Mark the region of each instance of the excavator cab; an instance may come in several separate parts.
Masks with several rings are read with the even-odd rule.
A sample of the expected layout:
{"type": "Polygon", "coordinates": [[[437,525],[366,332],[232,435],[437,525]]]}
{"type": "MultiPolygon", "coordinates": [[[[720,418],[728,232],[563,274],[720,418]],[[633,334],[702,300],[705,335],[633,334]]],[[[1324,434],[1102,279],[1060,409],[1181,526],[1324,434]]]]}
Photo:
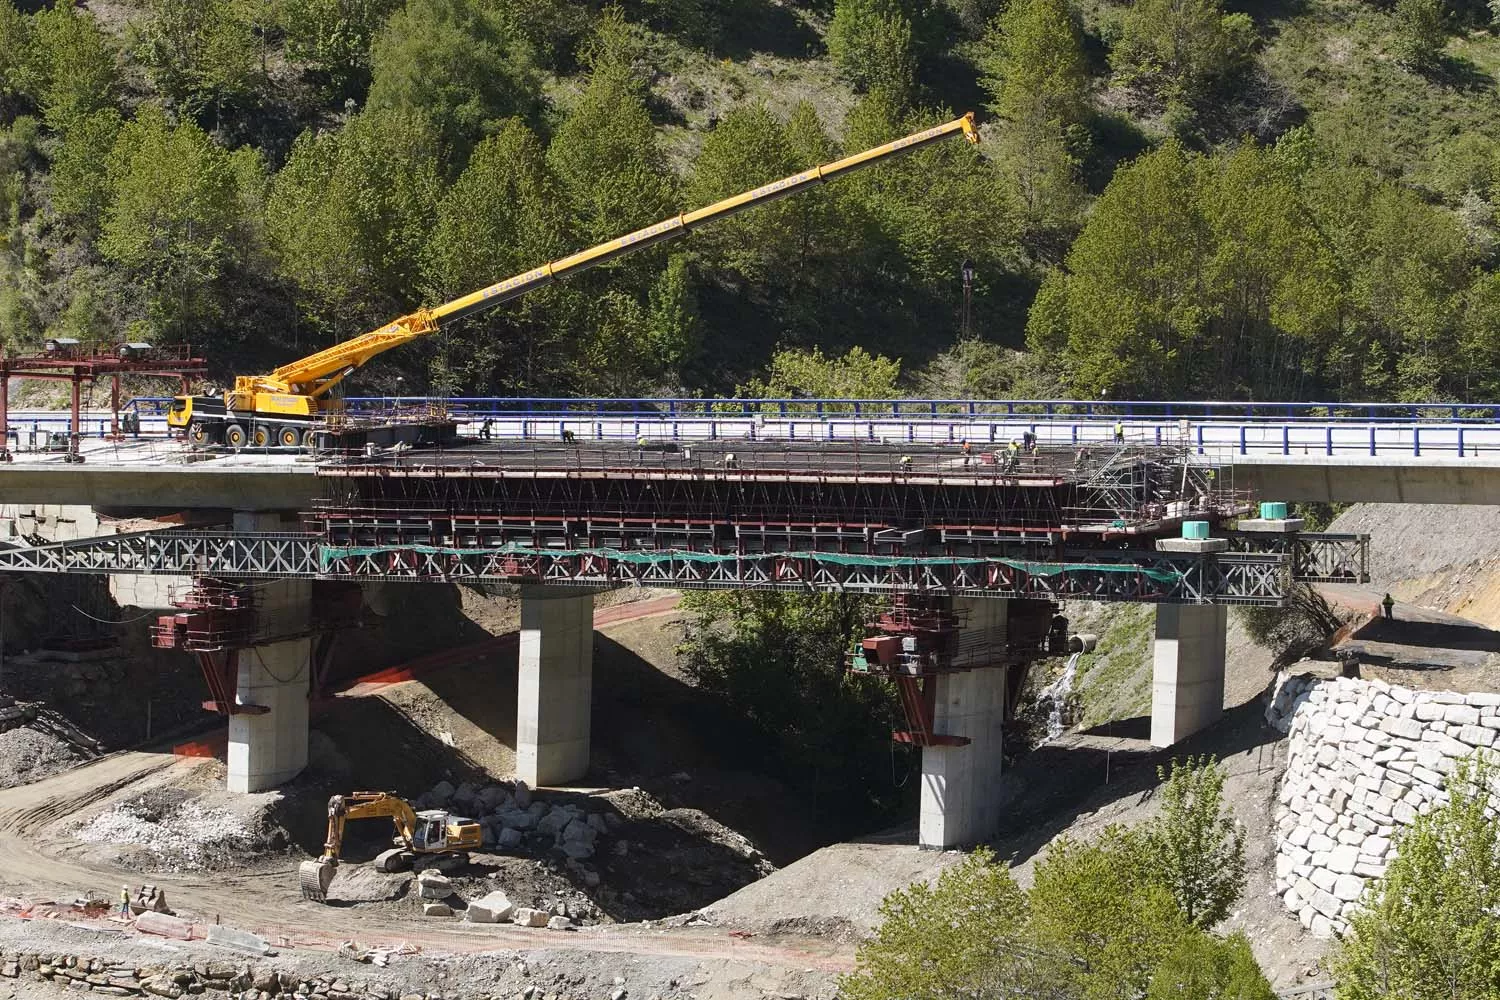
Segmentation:
{"type": "Polygon", "coordinates": [[[413,838],[413,850],[418,853],[444,851],[447,845],[448,814],[441,810],[426,810],[417,813],[417,822],[413,838]]]}

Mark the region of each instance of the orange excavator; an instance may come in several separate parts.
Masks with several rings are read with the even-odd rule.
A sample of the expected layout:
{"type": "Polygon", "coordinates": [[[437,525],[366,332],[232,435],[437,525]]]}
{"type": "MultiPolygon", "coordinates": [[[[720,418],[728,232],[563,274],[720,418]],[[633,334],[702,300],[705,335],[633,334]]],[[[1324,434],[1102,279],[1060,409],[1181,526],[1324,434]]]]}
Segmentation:
{"type": "Polygon", "coordinates": [[[299,868],[299,884],[304,898],[319,902],[325,901],[340,860],[346,823],[350,820],[373,818],[391,818],[394,827],[393,847],[378,854],[373,863],[378,871],[389,872],[406,870],[417,856],[461,855],[482,845],[482,829],[476,821],[440,810],[417,811],[403,799],[387,792],[355,792],[349,795],[334,795],[329,799],[327,832],[323,853],[318,860],[303,862],[299,868]]]}
{"type": "Polygon", "coordinates": [[[266,375],[236,376],[234,387],[220,395],[175,396],[166,419],[170,427],[183,432],[196,447],[311,447],[315,441],[317,418],[341,411],[342,402],[333,391],[353,372],[379,354],[442,329],[447,324],[491,308],[553,282],[645,248],[685,235],[698,227],[771,202],[953,135],[964,135],[972,144],[980,141],[972,113],[826,165],[813,168],[658,223],[509,278],[436,307],[419,309],[378,329],[287,364],[266,375]]]}

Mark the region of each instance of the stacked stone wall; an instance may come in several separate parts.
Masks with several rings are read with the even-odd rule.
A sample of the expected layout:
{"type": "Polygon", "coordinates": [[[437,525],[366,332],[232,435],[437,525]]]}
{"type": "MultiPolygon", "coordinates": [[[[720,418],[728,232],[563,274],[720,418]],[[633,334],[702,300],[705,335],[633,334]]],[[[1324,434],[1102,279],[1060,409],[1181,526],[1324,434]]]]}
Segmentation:
{"type": "Polygon", "coordinates": [[[1460,759],[1496,745],[1500,733],[1500,694],[1414,691],[1375,680],[1282,676],[1267,712],[1267,721],[1289,735],[1288,765],[1279,794],[1276,888],[1283,901],[1307,929],[1324,938],[1344,931],[1369,882],[1383,875],[1393,855],[1397,832],[1447,799],[1446,782],[1460,759]]]}

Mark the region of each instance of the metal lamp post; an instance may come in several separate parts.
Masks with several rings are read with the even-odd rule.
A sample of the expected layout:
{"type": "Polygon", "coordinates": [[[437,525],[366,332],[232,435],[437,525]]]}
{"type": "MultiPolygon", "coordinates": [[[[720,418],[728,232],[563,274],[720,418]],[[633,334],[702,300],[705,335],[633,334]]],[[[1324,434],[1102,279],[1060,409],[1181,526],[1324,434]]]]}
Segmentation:
{"type": "Polygon", "coordinates": [[[963,339],[968,339],[971,332],[971,305],[973,281],[975,272],[971,261],[966,259],[963,263],[961,271],[963,284],[963,300],[961,322],[963,339]]]}

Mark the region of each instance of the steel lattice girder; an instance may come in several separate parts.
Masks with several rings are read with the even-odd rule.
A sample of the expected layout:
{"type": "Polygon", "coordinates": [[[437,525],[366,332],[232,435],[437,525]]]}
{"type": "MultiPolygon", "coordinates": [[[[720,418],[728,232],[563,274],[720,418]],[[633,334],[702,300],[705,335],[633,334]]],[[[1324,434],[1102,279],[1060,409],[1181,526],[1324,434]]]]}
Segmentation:
{"type": "Polygon", "coordinates": [[[1229,532],[1230,548],[1233,552],[1289,553],[1293,561],[1293,577],[1297,582],[1314,583],[1369,583],[1368,564],[1369,535],[1349,533],[1293,532],[1283,534],[1260,532],[1229,532]]]}
{"type": "Polygon", "coordinates": [[[457,550],[415,545],[354,549],[326,545],[319,535],[300,533],[232,533],[165,530],[116,535],[37,546],[0,549],[0,571],[23,572],[156,574],[247,578],[314,578],[365,581],[537,583],[595,587],[631,584],[690,589],[751,589],[889,594],[904,593],[1163,603],[1284,604],[1293,579],[1294,561],[1290,552],[1247,552],[1199,555],[1077,549],[1046,563],[950,556],[940,553],[864,559],[813,552],[718,556],[700,552],[588,550],[457,550]]]}

